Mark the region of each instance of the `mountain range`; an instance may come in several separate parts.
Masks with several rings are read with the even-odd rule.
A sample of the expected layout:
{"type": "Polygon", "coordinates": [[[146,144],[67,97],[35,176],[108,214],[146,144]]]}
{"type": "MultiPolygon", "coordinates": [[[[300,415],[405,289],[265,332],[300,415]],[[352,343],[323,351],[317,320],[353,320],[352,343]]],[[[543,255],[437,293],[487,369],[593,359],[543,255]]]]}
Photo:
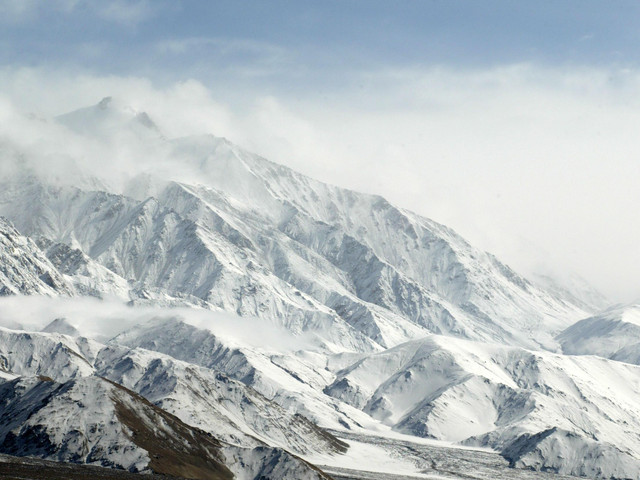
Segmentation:
{"type": "MultiPolygon", "coordinates": [[[[247,151],[225,139],[209,135],[169,139],[151,116],[106,98],[97,104],[50,120],[49,127],[67,139],[55,154],[65,158],[68,174],[42,162],[57,160],[6,138],[1,149],[7,173],[0,181],[0,371],[0,453],[193,478],[301,479],[330,477],[315,465],[337,468],[356,463],[363,451],[376,452],[368,470],[383,473],[392,453],[371,439],[379,437],[437,441],[478,452],[487,448],[499,453],[519,477],[526,470],[598,478],[640,478],[640,365],[640,331],[637,305],[602,309],[607,300],[589,286],[576,280],[567,285],[551,278],[527,279],[490,254],[472,246],[452,229],[392,204],[381,197],[323,184],[247,151]]],[[[412,462],[395,459],[407,478],[443,473],[428,457],[412,462]]]]}

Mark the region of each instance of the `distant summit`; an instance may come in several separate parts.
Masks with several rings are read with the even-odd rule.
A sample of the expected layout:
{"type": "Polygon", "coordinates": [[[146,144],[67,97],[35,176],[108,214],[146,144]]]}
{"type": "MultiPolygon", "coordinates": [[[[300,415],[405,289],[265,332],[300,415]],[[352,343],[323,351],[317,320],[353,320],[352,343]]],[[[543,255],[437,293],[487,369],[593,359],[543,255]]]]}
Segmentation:
{"type": "Polygon", "coordinates": [[[106,140],[123,135],[132,135],[143,138],[163,138],[162,132],[146,111],[140,111],[117,98],[108,95],[94,105],[76,110],[56,117],[57,122],[80,134],[98,137],[106,140]]]}
{"type": "Polygon", "coordinates": [[[113,99],[113,97],[109,96],[105,97],[96,105],[101,109],[107,109],[109,105],[113,99]]]}
{"type": "Polygon", "coordinates": [[[69,324],[65,318],[56,318],[44,328],[40,331],[47,333],[58,333],[71,336],[78,336],[79,334],[78,330],[70,324],[69,324]]]}

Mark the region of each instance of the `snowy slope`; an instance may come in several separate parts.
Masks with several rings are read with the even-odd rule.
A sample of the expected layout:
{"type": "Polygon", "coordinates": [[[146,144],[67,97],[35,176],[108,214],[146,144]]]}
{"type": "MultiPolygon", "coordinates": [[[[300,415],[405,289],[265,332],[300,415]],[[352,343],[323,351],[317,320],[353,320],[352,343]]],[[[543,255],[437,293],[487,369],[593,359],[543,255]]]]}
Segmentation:
{"type": "Polygon", "coordinates": [[[563,331],[557,338],[561,345],[564,353],[574,355],[596,355],[624,362],[640,365],[640,305],[630,305],[611,309],[592,317],[580,321],[563,331]]]}
{"type": "MultiPolygon", "coordinates": [[[[361,359],[349,366],[349,357],[328,357],[309,353],[276,355],[276,348],[238,347],[234,342],[174,320],[157,320],[121,334],[109,348],[77,337],[73,339],[57,333],[12,332],[5,329],[3,356],[13,361],[10,370],[19,373],[33,373],[62,378],[94,373],[86,367],[90,364],[100,374],[129,386],[187,423],[214,432],[228,441],[250,447],[257,445],[243,437],[248,434],[258,441],[286,445],[291,452],[311,448],[327,452],[313,431],[288,427],[299,423],[244,385],[206,369],[145,350],[125,348],[114,343],[142,343],[198,363],[237,373],[245,381],[265,389],[290,409],[308,408],[327,425],[344,428],[341,420],[360,432],[363,427],[377,429],[374,418],[353,414],[356,406],[402,432],[497,448],[514,466],[554,470],[600,478],[635,478],[638,471],[637,421],[640,417],[636,401],[640,388],[639,367],[592,357],[571,357],[435,336],[410,342],[361,359]],[[55,352],[50,361],[41,352],[55,352]],[[24,352],[23,356],[15,356],[12,352],[24,352]]],[[[59,320],[46,329],[68,331],[74,327],[59,320]]]]}
{"type": "Polygon", "coordinates": [[[637,399],[640,394],[640,368],[595,357],[571,357],[543,352],[532,352],[518,348],[484,344],[437,336],[424,338],[367,357],[340,372],[335,382],[324,391],[359,408],[401,432],[468,444],[496,448],[516,466],[600,478],[640,478],[640,440],[636,432],[640,431],[640,408],[637,399]]]}
{"type": "Polygon", "coordinates": [[[145,471],[197,479],[314,479],[328,478],[318,470],[282,450],[265,447],[247,449],[221,443],[213,436],[186,424],[126,388],[98,377],[84,377],[60,384],[47,379],[26,377],[0,384],[0,403],[3,413],[0,419],[0,451],[13,455],[32,456],[59,461],[91,464],[125,469],[131,471],[145,471]]]}
{"type": "Polygon", "coordinates": [[[206,187],[184,186],[179,198],[192,197],[189,201],[175,202],[176,194],[160,197],[161,202],[170,200],[171,208],[197,219],[202,219],[202,211],[213,210],[230,222],[259,248],[276,275],[340,313],[343,318],[383,346],[389,346],[420,335],[416,327],[433,332],[496,341],[530,343],[554,343],[544,331],[556,331],[581,315],[580,310],[541,291],[490,256],[475,249],[448,228],[394,207],[380,197],[355,193],[317,182],[244,151],[224,140],[212,136],[176,140],[175,158],[199,167],[206,187]]]}
{"type": "Polygon", "coordinates": [[[208,223],[199,223],[179,216],[174,209],[164,208],[153,198],[140,202],[119,195],[95,192],[84,192],[71,187],[52,187],[33,181],[4,188],[5,198],[14,202],[8,212],[19,204],[39,204],[29,214],[15,215],[19,228],[33,236],[41,236],[78,248],[116,274],[110,277],[102,272],[93,278],[92,290],[122,294],[122,281],[118,282],[117,275],[131,283],[130,295],[139,303],[196,305],[211,308],[220,308],[243,314],[279,320],[293,331],[317,330],[331,344],[337,344],[342,348],[371,350],[376,348],[374,342],[348,324],[335,313],[278,278],[266,269],[259,267],[260,259],[251,251],[250,244],[234,230],[215,218],[208,223]]]}
{"type": "MultiPolygon", "coordinates": [[[[156,405],[175,415],[188,424],[209,432],[224,441],[246,447],[265,446],[276,446],[300,455],[312,452],[330,454],[342,453],[347,447],[301,415],[292,414],[247,386],[216,371],[183,362],[155,352],[118,346],[106,346],[82,337],[72,337],[56,333],[14,331],[0,328],[0,370],[9,374],[30,376],[38,375],[62,382],[75,378],[93,375],[109,379],[138,393],[156,405]]],[[[58,319],[48,326],[47,330],[73,328],[58,319]]]]}
{"type": "Polygon", "coordinates": [[[571,273],[560,275],[554,272],[540,273],[537,272],[532,275],[532,279],[557,298],[571,301],[572,303],[581,307],[586,311],[596,312],[608,307],[611,303],[602,293],[597,290],[584,279],[575,273],[571,273]]]}
{"type": "Polygon", "coordinates": [[[32,240],[22,235],[8,222],[0,216],[0,295],[24,294],[57,295],[73,295],[73,290],[71,286],[56,269],[39,249],[32,240]]]}
{"type": "Polygon", "coordinates": [[[119,347],[112,347],[101,351],[96,361],[96,367],[98,374],[134,390],[155,404],[178,417],[187,423],[207,431],[228,442],[248,447],[263,446],[276,446],[300,455],[312,452],[334,454],[346,451],[346,445],[341,443],[301,415],[293,415],[245,385],[215,371],[178,361],[172,358],[140,349],[130,350],[119,347]]]}
{"type": "Polygon", "coordinates": [[[249,347],[238,341],[214,334],[208,329],[197,328],[174,318],[153,320],[135,327],[114,338],[114,343],[161,352],[192,364],[214,369],[249,386],[291,412],[303,415],[323,427],[338,428],[354,428],[373,423],[371,418],[356,409],[325,395],[321,390],[336,377],[328,368],[330,360],[326,356],[307,351],[283,350],[269,345],[249,347]]]}
{"type": "MultiPolygon", "coordinates": [[[[357,430],[363,427],[381,430],[372,420],[377,420],[403,433],[498,449],[514,466],[601,478],[640,478],[640,443],[635,433],[640,427],[640,411],[636,401],[640,392],[640,368],[593,357],[573,357],[436,336],[409,342],[379,353],[368,355],[333,373],[345,360],[336,359],[334,366],[322,375],[317,363],[288,354],[286,363],[279,363],[281,358],[265,349],[234,347],[211,333],[171,320],[140,326],[117,337],[116,341],[158,350],[200,365],[212,365],[253,386],[280,403],[302,411],[324,426],[357,430]],[[357,415],[345,403],[370,415],[370,419],[357,415]],[[323,393],[335,398],[330,402],[318,392],[324,382],[323,393]]],[[[332,365],[332,358],[326,358],[326,368],[332,365]]]]}
{"type": "Polygon", "coordinates": [[[88,296],[94,296],[100,298],[105,295],[126,299],[129,299],[129,292],[130,288],[127,281],[89,257],[80,250],[72,248],[66,244],[53,242],[41,236],[37,243],[51,262],[62,275],[71,283],[78,294],[88,296]]]}
{"type": "Polygon", "coordinates": [[[90,362],[85,356],[85,352],[90,352],[94,347],[95,343],[89,340],[74,339],[65,335],[54,333],[43,333],[16,331],[0,327],[0,370],[19,375],[35,376],[40,375],[54,378],[59,381],[63,381],[80,376],[90,375],[94,373],[94,369],[90,362]]]}
{"type": "Polygon", "coordinates": [[[114,467],[134,471],[152,470],[156,472],[177,475],[193,472],[195,478],[229,479],[233,477],[224,465],[220,443],[213,438],[188,427],[132,393],[105,380],[95,377],[84,377],[61,384],[37,378],[22,378],[0,385],[0,402],[4,414],[0,420],[0,450],[11,455],[32,456],[54,460],[114,467]]]}

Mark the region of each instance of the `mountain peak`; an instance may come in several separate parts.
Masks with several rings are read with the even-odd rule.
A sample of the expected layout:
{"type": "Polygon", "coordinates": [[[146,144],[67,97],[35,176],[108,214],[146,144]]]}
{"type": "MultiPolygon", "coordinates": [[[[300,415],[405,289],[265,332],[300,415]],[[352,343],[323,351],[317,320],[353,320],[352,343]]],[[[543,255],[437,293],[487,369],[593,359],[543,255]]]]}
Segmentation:
{"type": "Polygon", "coordinates": [[[103,110],[107,109],[110,103],[112,102],[113,98],[114,97],[108,96],[106,97],[105,97],[97,104],[98,108],[102,109],[103,110]]]}
{"type": "Polygon", "coordinates": [[[138,110],[123,100],[112,96],[106,96],[93,106],[85,107],[56,117],[57,121],[77,133],[108,140],[118,135],[133,133],[135,137],[144,138],[150,137],[155,138],[163,136],[159,128],[147,112],[138,110]]]}
{"type": "Polygon", "coordinates": [[[78,336],[79,334],[78,330],[73,326],[63,317],[60,317],[55,319],[42,329],[41,331],[47,333],[58,333],[71,336],[78,336]]]}

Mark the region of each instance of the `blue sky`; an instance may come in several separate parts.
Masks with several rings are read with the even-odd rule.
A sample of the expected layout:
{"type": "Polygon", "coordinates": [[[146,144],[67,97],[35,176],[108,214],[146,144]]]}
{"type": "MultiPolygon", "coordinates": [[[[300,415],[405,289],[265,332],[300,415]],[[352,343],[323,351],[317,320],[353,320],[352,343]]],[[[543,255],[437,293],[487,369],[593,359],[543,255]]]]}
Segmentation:
{"type": "Polygon", "coordinates": [[[384,67],[440,65],[476,67],[522,62],[555,64],[636,66],[640,57],[640,3],[632,1],[489,1],[457,0],[392,1],[149,1],[25,0],[18,2],[4,0],[0,5],[3,19],[0,61],[4,64],[61,64],[109,74],[148,74],[170,81],[186,75],[207,81],[245,76],[269,88],[287,88],[285,76],[294,74],[302,85],[337,82],[341,74],[384,67]]]}
{"type": "Polygon", "coordinates": [[[151,114],[170,136],[209,131],[321,180],[363,191],[382,194],[395,202],[455,228],[473,242],[499,256],[521,271],[577,272],[614,299],[626,302],[640,297],[637,282],[640,259],[640,225],[636,214],[640,201],[640,134],[640,1],[544,0],[534,2],[498,0],[334,1],[20,0],[0,0],[0,115],[3,108],[49,116],[98,102],[103,96],[114,95],[151,114]]]}

